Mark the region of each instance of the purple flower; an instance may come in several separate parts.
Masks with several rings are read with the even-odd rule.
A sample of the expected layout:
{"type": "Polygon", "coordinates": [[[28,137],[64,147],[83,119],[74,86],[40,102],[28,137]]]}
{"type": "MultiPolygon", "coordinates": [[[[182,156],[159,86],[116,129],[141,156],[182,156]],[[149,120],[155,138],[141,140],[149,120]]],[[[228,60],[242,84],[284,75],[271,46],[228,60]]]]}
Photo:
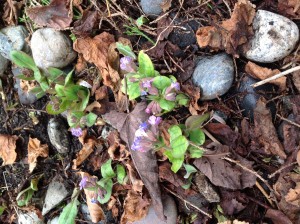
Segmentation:
{"type": "Polygon", "coordinates": [[[149,114],[155,114],[153,115],[158,114],[162,111],[162,110],[160,106],[159,107],[159,103],[155,101],[151,101],[148,105],[145,111],[145,112],[149,114]]]}
{"type": "Polygon", "coordinates": [[[132,150],[137,151],[145,152],[155,148],[155,144],[158,142],[159,132],[158,126],[161,122],[162,120],[160,117],[150,116],[148,120],[147,121],[142,123],[136,131],[134,141],[131,147],[132,150]]]}
{"type": "Polygon", "coordinates": [[[85,188],[95,187],[97,185],[96,182],[97,180],[94,178],[86,176],[82,177],[82,178],[79,184],[80,190],[81,190],[85,188]]]}
{"type": "Polygon", "coordinates": [[[152,79],[148,79],[144,81],[142,81],[142,87],[145,88],[151,88],[152,86],[151,82],[152,84],[152,79]]]}
{"type": "Polygon", "coordinates": [[[91,203],[97,203],[97,199],[93,197],[91,200],[91,203]]]}
{"type": "Polygon", "coordinates": [[[71,128],[71,132],[73,136],[80,137],[82,134],[82,130],[79,126],[78,128],[71,128]]]}
{"type": "Polygon", "coordinates": [[[171,88],[175,89],[177,91],[181,90],[180,89],[180,84],[177,82],[172,82],[171,84],[171,88]]]}
{"type": "Polygon", "coordinates": [[[180,84],[177,82],[172,82],[170,86],[168,87],[167,88],[165,92],[165,99],[169,101],[175,101],[176,99],[177,92],[176,94],[176,92],[180,90],[180,84]]]}
{"type": "Polygon", "coordinates": [[[122,57],[120,60],[120,68],[125,71],[130,73],[131,72],[135,72],[136,70],[136,66],[134,62],[134,59],[133,58],[129,56],[124,56],[126,57],[122,57]]]}
{"type": "Polygon", "coordinates": [[[142,95],[140,96],[144,96],[147,95],[147,92],[143,90],[142,90],[140,94],[142,95]]]}
{"type": "Polygon", "coordinates": [[[79,184],[80,188],[80,190],[81,190],[86,187],[88,181],[88,177],[86,176],[84,176],[81,180],[79,184]]]}

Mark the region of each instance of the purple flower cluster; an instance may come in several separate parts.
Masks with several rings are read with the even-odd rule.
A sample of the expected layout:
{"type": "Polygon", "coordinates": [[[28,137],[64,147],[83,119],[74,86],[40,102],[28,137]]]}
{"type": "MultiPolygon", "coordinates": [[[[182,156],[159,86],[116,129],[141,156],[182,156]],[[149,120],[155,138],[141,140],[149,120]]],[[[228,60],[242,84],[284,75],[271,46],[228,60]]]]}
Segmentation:
{"type": "Polygon", "coordinates": [[[73,136],[80,137],[82,134],[82,129],[79,127],[75,128],[71,128],[71,132],[73,136]]]}
{"type": "Polygon", "coordinates": [[[136,66],[134,62],[134,59],[132,57],[128,56],[125,56],[120,59],[120,68],[125,71],[129,73],[134,72],[135,72],[137,67],[136,66]]]}
{"type": "Polygon", "coordinates": [[[161,122],[162,121],[161,117],[150,116],[148,120],[147,121],[142,123],[136,131],[134,141],[131,147],[132,150],[144,152],[148,151],[154,148],[156,143],[158,142],[159,133],[158,126],[161,122]]]}
{"type": "Polygon", "coordinates": [[[94,190],[94,194],[91,200],[92,203],[97,203],[97,198],[100,197],[102,199],[106,193],[106,190],[102,188],[102,187],[97,184],[97,180],[96,178],[84,176],[81,180],[79,184],[80,190],[91,188],[89,189],[94,190]]]}

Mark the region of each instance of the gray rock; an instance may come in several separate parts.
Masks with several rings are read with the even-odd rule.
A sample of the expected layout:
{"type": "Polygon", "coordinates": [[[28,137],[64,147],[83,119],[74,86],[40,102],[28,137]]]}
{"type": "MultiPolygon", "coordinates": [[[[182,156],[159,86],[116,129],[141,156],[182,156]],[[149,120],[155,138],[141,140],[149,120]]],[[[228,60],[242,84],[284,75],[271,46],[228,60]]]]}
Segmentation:
{"type": "Polygon", "coordinates": [[[285,57],[290,54],[293,49],[294,49],[299,38],[299,30],[296,24],[289,19],[280,15],[268,11],[262,10],[258,10],[253,21],[254,36],[250,42],[250,49],[245,53],[245,57],[251,60],[263,63],[271,63],[279,60],[285,57]]]}
{"type": "Polygon", "coordinates": [[[49,67],[63,68],[70,64],[76,57],[76,53],[73,51],[72,44],[71,40],[63,33],[55,30],[51,28],[44,28],[38,30],[33,33],[31,41],[31,46],[32,50],[33,58],[37,66],[45,69],[49,67]]]}
{"type": "Polygon", "coordinates": [[[59,216],[56,217],[48,221],[47,224],[59,224],[59,216]]]}
{"type": "Polygon", "coordinates": [[[68,131],[62,119],[58,118],[51,118],[48,124],[47,130],[50,141],[52,145],[56,148],[59,153],[65,154],[65,153],[69,152],[69,138],[68,131]]]}
{"type": "Polygon", "coordinates": [[[167,195],[164,199],[163,197],[164,214],[167,218],[167,222],[165,222],[159,219],[155,213],[153,206],[151,205],[149,209],[148,213],[145,218],[142,219],[134,222],[132,223],[135,224],[175,224],[177,219],[177,207],[173,198],[167,195]]]}
{"type": "MultiPolygon", "coordinates": [[[[37,99],[36,95],[28,90],[28,82],[20,79],[16,78],[16,81],[14,86],[18,93],[19,100],[21,104],[28,105],[33,103],[37,101],[37,99]]],[[[15,77],[16,77],[21,74],[22,74],[22,70],[19,68],[15,68],[11,70],[13,71],[12,72],[15,77]]]]}
{"type": "Polygon", "coordinates": [[[141,0],[140,3],[141,7],[145,14],[149,15],[153,15],[158,16],[162,11],[161,4],[166,0],[141,0]]]}
{"type": "Polygon", "coordinates": [[[43,216],[49,212],[49,211],[55,207],[63,200],[69,195],[69,191],[67,189],[64,184],[59,181],[58,178],[54,178],[49,185],[46,194],[45,201],[43,206],[42,213],[43,216]]]}
{"type": "MultiPolygon", "coordinates": [[[[79,209],[83,216],[83,219],[87,222],[85,223],[92,224],[93,224],[87,204],[81,204],[79,207],[79,209]]],[[[107,222],[104,221],[100,221],[96,224],[103,224],[107,222]]]]}
{"type": "Polygon", "coordinates": [[[201,100],[211,100],[216,98],[226,93],[230,88],[234,79],[234,71],[233,62],[231,58],[226,53],[222,53],[209,57],[205,57],[201,59],[198,63],[192,76],[193,83],[201,89],[201,100]]]}
{"type": "Polygon", "coordinates": [[[44,224],[43,220],[39,218],[37,214],[34,212],[30,212],[26,213],[19,213],[18,219],[18,223],[21,224],[44,224]]]}
{"type": "Polygon", "coordinates": [[[25,40],[28,36],[29,34],[25,27],[23,26],[9,26],[11,27],[7,27],[0,30],[0,51],[1,55],[8,59],[10,59],[10,52],[13,50],[21,50],[29,54],[30,50],[30,49],[25,40]]]}
{"type": "Polygon", "coordinates": [[[7,68],[8,64],[8,60],[5,58],[0,54],[0,77],[2,77],[7,68]]]}

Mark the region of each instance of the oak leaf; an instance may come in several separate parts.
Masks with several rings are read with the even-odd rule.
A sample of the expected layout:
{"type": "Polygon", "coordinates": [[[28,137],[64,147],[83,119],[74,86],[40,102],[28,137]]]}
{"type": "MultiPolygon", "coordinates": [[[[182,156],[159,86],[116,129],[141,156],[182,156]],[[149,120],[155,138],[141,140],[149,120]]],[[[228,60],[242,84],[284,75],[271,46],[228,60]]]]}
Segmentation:
{"type": "Polygon", "coordinates": [[[0,135],[0,156],[3,160],[3,164],[1,165],[9,165],[14,163],[16,159],[17,155],[15,151],[16,147],[16,141],[18,138],[17,136],[13,135],[0,135]]]}
{"type": "Polygon", "coordinates": [[[48,145],[44,144],[41,144],[39,140],[36,138],[30,138],[29,136],[28,149],[28,157],[29,169],[30,173],[33,171],[36,166],[38,157],[48,157],[49,153],[48,145]]]}

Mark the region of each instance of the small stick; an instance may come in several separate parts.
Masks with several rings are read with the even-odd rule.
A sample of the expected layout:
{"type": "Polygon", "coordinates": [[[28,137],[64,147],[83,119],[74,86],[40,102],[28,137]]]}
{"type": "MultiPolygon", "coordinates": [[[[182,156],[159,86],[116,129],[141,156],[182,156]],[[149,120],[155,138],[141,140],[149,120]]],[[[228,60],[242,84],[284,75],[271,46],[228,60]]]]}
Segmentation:
{"type": "Polygon", "coordinates": [[[179,195],[169,189],[165,187],[163,188],[168,191],[170,193],[177,197],[187,204],[194,208],[204,215],[205,215],[210,218],[212,218],[212,216],[195,205],[188,201],[183,198],[179,195]]]}
{"type": "Polygon", "coordinates": [[[205,134],[207,136],[214,142],[220,144],[221,144],[215,137],[214,139],[214,135],[213,137],[205,128],[202,128],[202,130],[205,134]]]}
{"type": "Polygon", "coordinates": [[[260,184],[257,180],[256,182],[256,186],[261,192],[265,197],[273,208],[275,207],[273,201],[272,202],[271,198],[260,184]]]}
{"type": "Polygon", "coordinates": [[[293,163],[283,166],[279,169],[273,173],[269,175],[268,174],[268,178],[273,178],[276,174],[281,173],[281,171],[290,167],[299,164],[297,162],[293,162],[293,163]]]}
{"type": "Polygon", "coordinates": [[[280,73],[268,78],[263,80],[251,85],[253,88],[254,86],[254,88],[262,85],[269,82],[284,76],[293,72],[300,70],[300,66],[295,66],[297,67],[292,68],[280,73]]]}
{"type": "Polygon", "coordinates": [[[278,114],[275,115],[280,118],[280,119],[285,121],[299,128],[300,128],[300,124],[294,122],[281,116],[278,114]]]}

